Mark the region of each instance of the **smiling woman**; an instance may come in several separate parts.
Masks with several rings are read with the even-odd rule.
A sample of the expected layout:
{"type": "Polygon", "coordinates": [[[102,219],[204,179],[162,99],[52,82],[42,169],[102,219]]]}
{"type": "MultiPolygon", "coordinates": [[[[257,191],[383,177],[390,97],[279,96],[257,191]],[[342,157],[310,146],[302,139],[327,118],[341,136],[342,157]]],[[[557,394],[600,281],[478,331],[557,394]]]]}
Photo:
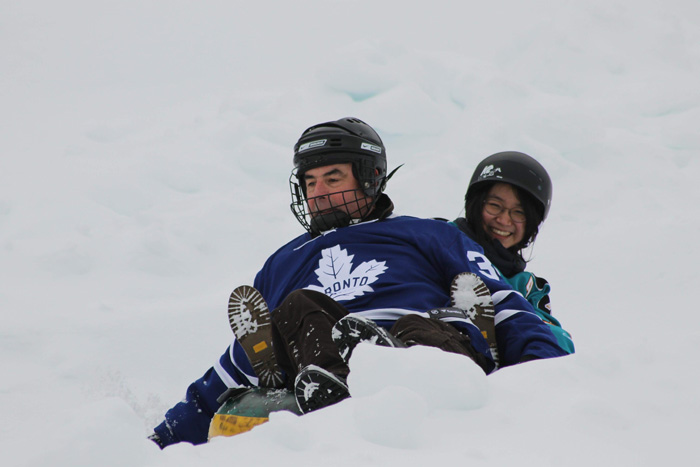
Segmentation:
{"type": "Polygon", "coordinates": [[[527,217],[515,187],[506,183],[494,183],[487,192],[483,205],[482,218],[484,231],[493,239],[498,240],[506,248],[515,246],[522,242],[525,235],[525,228],[527,217]]]}
{"type": "Polygon", "coordinates": [[[510,151],[491,155],[478,164],[472,176],[465,198],[465,217],[451,222],[482,246],[487,257],[514,289],[520,292],[533,306],[540,318],[550,325],[561,347],[569,353],[575,352],[570,334],[562,329],[560,323],[553,317],[549,297],[550,286],[546,280],[525,271],[526,263],[521,251],[535,241],[541,224],[548,214],[551,202],[552,184],[548,173],[538,161],[524,153],[510,151]]]}

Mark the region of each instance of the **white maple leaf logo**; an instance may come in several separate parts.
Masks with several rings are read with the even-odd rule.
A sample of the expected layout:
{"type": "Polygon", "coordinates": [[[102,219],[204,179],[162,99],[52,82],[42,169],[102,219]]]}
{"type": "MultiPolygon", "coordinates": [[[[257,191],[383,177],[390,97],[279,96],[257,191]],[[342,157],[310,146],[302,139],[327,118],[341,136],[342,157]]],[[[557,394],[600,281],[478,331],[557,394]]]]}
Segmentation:
{"type": "Polygon", "coordinates": [[[387,268],[384,261],[380,262],[374,260],[363,262],[352,270],[354,255],[348,255],[347,250],[341,249],[339,245],[321,251],[322,257],[319,261],[319,266],[315,271],[321,286],[310,285],[306,288],[323,293],[337,301],[345,301],[374,291],[370,284],[374,283],[387,268]]]}

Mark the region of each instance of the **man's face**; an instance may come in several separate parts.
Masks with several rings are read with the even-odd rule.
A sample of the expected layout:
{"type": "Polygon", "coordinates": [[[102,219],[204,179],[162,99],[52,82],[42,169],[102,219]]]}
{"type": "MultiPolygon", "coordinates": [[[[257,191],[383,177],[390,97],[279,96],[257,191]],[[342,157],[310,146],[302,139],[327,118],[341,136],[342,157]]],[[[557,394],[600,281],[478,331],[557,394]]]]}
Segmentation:
{"type": "Polygon", "coordinates": [[[352,163],[341,163],[309,169],[304,175],[308,207],[312,217],[334,211],[342,211],[354,218],[362,217],[367,211],[367,207],[371,200],[361,190],[359,184],[352,171],[352,163]]]}

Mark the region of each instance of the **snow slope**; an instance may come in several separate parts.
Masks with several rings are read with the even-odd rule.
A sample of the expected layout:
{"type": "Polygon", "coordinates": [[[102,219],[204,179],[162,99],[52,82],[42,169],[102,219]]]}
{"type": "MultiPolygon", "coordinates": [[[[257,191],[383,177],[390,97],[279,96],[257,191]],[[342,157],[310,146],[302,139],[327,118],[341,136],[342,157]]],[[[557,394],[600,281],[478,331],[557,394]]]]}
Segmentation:
{"type": "Polygon", "coordinates": [[[108,466],[237,465],[448,465],[669,465],[698,459],[694,445],[700,342],[700,323],[692,299],[697,281],[700,179],[700,4],[693,0],[475,2],[374,0],[222,1],[30,1],[0,3],[0,353],[0,450],[4,465],[108,466]],[[162,451],[144,438],[229,343],[225,304],[232,288],[251,280],[269,254],[302,231],[288,210],[292,144],[307,126],[352,114],[376,127],[387,145],[390,168],[405,163],[387,187],[400,213],[457,218],[473,166],[486,155],[503,150],[527,151],[543,163],[554,179],[554,204],[533,251],[530,269],[550,280],[555,314],[576,339],[577,355],[504,369],[486,378],[461,358],[427,349],[358,348],[349,382],[355,398],[302,418],[283,413],[247,434],[197,447],[181,444],[162,451]]]}

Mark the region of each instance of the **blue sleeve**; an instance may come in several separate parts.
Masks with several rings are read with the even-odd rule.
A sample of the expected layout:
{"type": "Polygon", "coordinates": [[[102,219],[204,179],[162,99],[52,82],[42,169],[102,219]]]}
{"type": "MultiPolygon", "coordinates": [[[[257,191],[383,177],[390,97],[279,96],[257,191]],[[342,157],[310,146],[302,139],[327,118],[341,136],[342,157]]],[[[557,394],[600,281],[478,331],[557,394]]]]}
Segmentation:
{"type": "Polygon", "coordinates": [[[166,412],[164,421],[154,429],[164,446],[181,442],[188,442],[196,445],[207,442],[210,422],[221,404],[216,400],[229,389],[242,386],[251,386],[257,384],[257,379],[243,350],[239,343],[235,341],[227,349],[215,365],[207,370],[204,375],[189,386],[186,392],[185,399],[174,406],[166,412]]]}
{"type": "Polygon", "coordinates": [[[515,364],[528,359],[538,359],[551,358],[569,354],[560,347],[549,325],[541,320],[527,300],[519,293],[510,289],[506,286],[492,292],[492,297],[496,311],[495,319],[496,329],[496,337],[502,364],[504,366],[515,364]]]}
{"type": "Polygon", "coordinates": [[[511,277],[503,277],[513,289],[521,293],[532,306],[536,314],[547,324],[548,324],[560,347],[569,354],[573,354],[575,349],[571,334],[563,329],[559,321],[552,316],[549,295],[551,289],[549,283],[544,279],[529,272],[520,272],[511,277]]]}

